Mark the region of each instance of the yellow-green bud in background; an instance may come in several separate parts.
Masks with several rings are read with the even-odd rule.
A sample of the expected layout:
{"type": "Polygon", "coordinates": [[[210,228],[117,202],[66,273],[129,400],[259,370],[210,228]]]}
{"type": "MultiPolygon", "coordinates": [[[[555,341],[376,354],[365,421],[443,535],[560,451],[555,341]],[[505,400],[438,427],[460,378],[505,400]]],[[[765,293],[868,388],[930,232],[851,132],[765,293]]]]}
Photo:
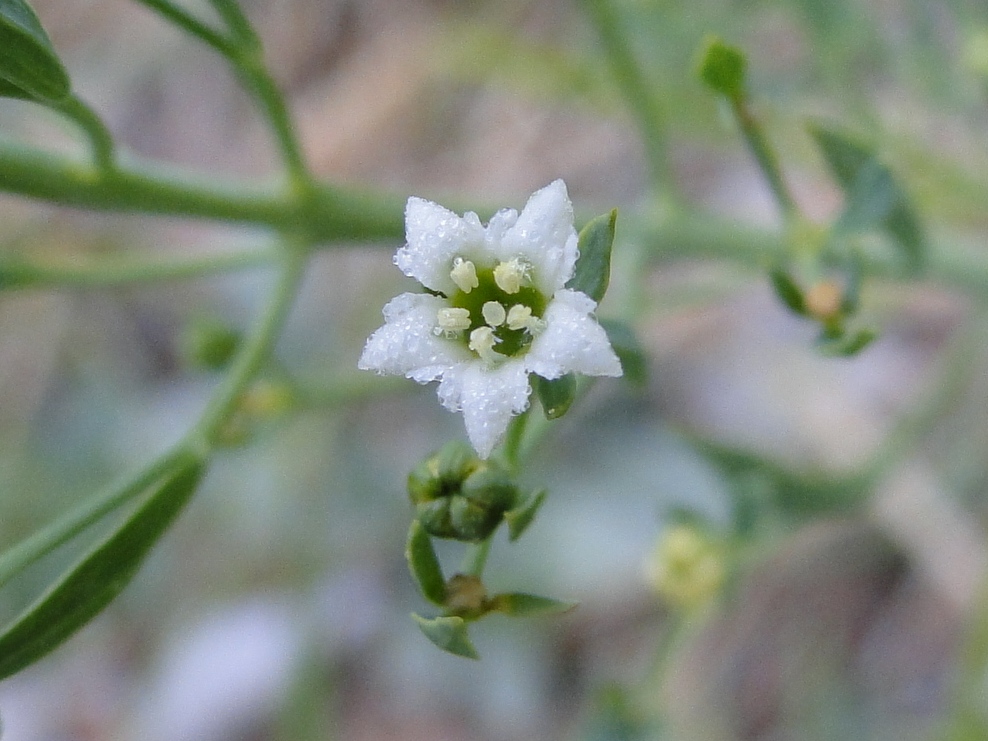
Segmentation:
{"type": "Polygon", "coordinates": [[[408,479],[409,496],[416,510],[416,515],[426,532],[435,537],[471,542],[478,542],[488,537],[504,518],[504,514],[514,506],[519,497],[517,488],[506,473],[495,460],[481,460],[468,444],[454,440],[414,468],[408,479]]]}
{"type": "Polygon", "coordinates": [[[691,525],[682,524],[671,527],[663,533],[646,567],[648,580],[661,597],[672,605],[684,609],[699,607],[711,601],[719,592],[725,580],[725,562],[721,545],[700,529],[691,525]]]}

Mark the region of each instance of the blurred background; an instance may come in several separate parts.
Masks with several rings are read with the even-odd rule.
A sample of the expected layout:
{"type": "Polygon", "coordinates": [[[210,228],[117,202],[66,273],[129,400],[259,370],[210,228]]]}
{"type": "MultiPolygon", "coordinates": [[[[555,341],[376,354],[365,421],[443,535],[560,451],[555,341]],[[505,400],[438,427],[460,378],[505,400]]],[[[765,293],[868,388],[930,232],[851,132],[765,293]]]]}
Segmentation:
{"type": "MultiPolygon", "coordinates": [[[[793,740],[938,738],[964,684],[983,676],[969,627],[985,620],[978,596],[984,572],[988,365],[987,278],[867,281],[861,311],[882,337],[857,358],[826,359],[813,349],[814,327],[781,308],[757,263],[698,255],[696,235],[654,236],[645,149],[586,11],[595,0],[273,0],[244,2],[287,93],[313,170],[329,181],[457,204],[522,207],[530,192],[561,176],[583,216],[621,208],[611,291],[599,313],[631,320],[649,357],[646,385],[604,381],[551,431],[525,475],[528,486],[548,486],[551,497],[523,541],[495,544],[488,584],[580,601],[579,609],[558,619],[487,619],[474,630],[480,663],[444,655],[425,640],[408,615],[426,609],[407,573],[403,553],[410,513],[403,482],[412,465],[462,431],[462,420],[439,407],[434,388],[357,374],[356,360],[386,301],[410,285],[390,262],[398,243],[327,248],[316,257],[269,376],[294,387],[299,405],[250,429],[217,458],[198,496],[112,608],[50,657],[0,686],[4,741],[143,739],[150,741],[628,739],[793,740]],[[716,603],[686,615],[655,589],[647,567],[672,515],[686,513],[724,547],[727,585],[716,603]],[[863,491],[858,474],[873,464],[882,472],[863,491]]],[[[661,105],[669,163],[665,190],[741,234],[778,240],[779,217],[729,118],[694,75],[697,48],[714,32],[749,53],[752,94],[802,210],[823,223],[838,211],[841,197],[804,127],[811,120],[840,124],[874,141],[913,197],[936,252],[986,267],[988,6],[973,0],[614,0],[619,24],[661,105]]],[[[189,362],[188,337],[204,323],[245,331],[270,288],[272,274],[262,269],[216,277],[102,290],[17,291],[0,294],[0,543],[12,544],[74,501],[153,458],[191,426],[220,376],[189,362]]],[[[266,180],[278,166],[270,137],[222,61],[142,7],[122,0],[33,1],[81,96],[100,112],[128,155],[233,179],[266,180]]],[[[199,254],[267,242],[260,231],[172,219],[86,213],[0,196],[0,250],[50,260],[119,253],[199,254]]],[[[0,101],[2,137],[55,151],[80,151],[72,129],[26,103],[0,101]]],[[[0,593],[0,617],[11,618],[81,547],[74,544],[26,573],[0,593]]]]}

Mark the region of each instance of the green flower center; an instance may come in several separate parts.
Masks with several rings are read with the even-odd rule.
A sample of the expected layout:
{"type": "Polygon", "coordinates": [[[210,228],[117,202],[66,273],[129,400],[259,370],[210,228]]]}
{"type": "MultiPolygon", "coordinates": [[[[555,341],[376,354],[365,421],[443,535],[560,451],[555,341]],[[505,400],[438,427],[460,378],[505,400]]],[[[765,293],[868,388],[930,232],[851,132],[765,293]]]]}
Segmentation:
{"type": "Polygon", "coordinates": [[[544,325],[541,319],[548,302],[544,295],[531,285],[528,267],[517,260],[501,262],[490,268],[477,268],[471,263],[458,258],[450,274],[459,289],[448,298],[450,308],[440,311],[438,329],[465,341],[473,352],[489,362],[523,354],[544,325]]]}

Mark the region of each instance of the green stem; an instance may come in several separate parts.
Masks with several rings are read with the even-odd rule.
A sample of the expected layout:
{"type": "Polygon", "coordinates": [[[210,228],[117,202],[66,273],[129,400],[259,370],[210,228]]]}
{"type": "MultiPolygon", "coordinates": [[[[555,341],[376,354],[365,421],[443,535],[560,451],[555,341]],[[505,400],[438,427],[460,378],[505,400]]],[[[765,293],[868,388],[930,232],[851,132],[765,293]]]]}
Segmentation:
{"type": "Polygon", "coordinates": [[[102,211],[133,212],[207,219],[265,226],[279,231],[292,230],[304,231],[313,242],[398,240],[404,237],[403,199],[344,190],[325,185],[316,186],[309,202],[303,202],[293,193],[285,193],[283,188],[251,188],[234,183],[211,180],[150,165],[119,164],[112,172],[102,173],[92,166],[69,158],[7,144],[0,146],[0,190],[63,205],[102,211]]]}
{"type": "Polygon", "coordinates": [[[485,568],[492,542],[493,536],[479,543],[470,546],[465,555],[461,564],[460,573],[472,576],[481,577],[485,568]]]}
{"type": "Polygon", "coordinates": [[[52,109],[66,116],[76,123],[83,131],[89,140],[92,153],[94,166],[101,171],[109,171],[113,169],[115,148],[113,136],[98,115],[85,103],[76,96],[71,96],[65,100],[51,105],[52,109]]]}
{"type": "Polygon", "coordinates": [[[667,156],[666,129],[663,113],[651,85],[646,79],[627,41],[627,35],[620,27],[619,19],[611,0],[582,0],[582,4],[589,19],[595,27],[609,61],[621,93],[638,122],[643,136],[652,184],[656,193],[665,193],[667,198],[671,197],[674,180],[667,156]]]}
{"type": "Polygon", "coordinates": [[[96,288],[124,284],[197,278],[207,275],[270,265],[278,261],[280,252],[273,249],[260,249],[212,256],[175,258],[165,261],[160,258],[134,257],[127,255],[93,259],[81,264],[63,263],[44,263],[13,258],[0,257],[0,285],[4,290],[48,288],[96,288]]]}
{"type": "Polygon", "coordinates": [[[14,576],[58,547],[66,543],[91,525],[145,491],[168,473],[188,463],[193,455],[181,446],[165,454],[135,476],[108,488],[67,512],[56,520],[0,554],[0,586],[4,585],[14,576]]]}
{"type": "Polygon", "coordinates": [[[225,56],[230,58],[236,54],[236,46],[224,36],[199,20],[180,7],[167,0],[134,0],[155,11],[178,27],[199,39],[225,56]]]}
{"type": "Polygon", "coordinates": [[[227,25],[235,38],[243,45],[259,48],[259,39],[252,26],[236,0],[210,0],[210,3],[227,25]]]}
{"type": "Polygon", "coordinates": [[[256,327],[238,352],[220,386],[211,399],[202,417],[190,434],[190,441],[207,451],[214,446],[230,414],[236,407],[242,395],[270,353],[291,308],[307,263],[307,252],[289,247],[283,251],[281,272],[277,284],[266,308],[256,327]]]}
{"type": "Polygon", "coordinates": [[[787,221],[793,221],[798,215],[798,208],[786,185],[776,154],[765,136],[759,123],[751,111],[746,100],[739,98],[731,101],[732,109],[739,124],[743,136],[749,150],[755,159],[767,182],[778,206],[787,221]]]}
{"type": "Polygon", "coordinates": [[[238,71],[246,86],[256,99],[273,133],[293,187],[299,196],[309,197],[316,186],[314,181],[305,163],[284,96],[273,79],[269,75],[264,65],[260,49],[251,47],[238,54],[235,63],[238,71]]]}

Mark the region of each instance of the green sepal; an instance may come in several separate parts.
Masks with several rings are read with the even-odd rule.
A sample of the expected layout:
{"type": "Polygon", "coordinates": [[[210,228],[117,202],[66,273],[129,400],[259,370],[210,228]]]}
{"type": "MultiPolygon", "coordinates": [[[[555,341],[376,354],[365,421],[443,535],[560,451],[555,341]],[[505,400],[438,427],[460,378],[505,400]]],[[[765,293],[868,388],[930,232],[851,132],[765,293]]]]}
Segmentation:
{"type": "Polygon", "coordinates": [[[599,324],[605,331],[612,348],[617,356],[621,365],[624,380],[637,387],[644,387],[648,380],[648,363],[646,354],[639,341],[636,333],[629,324],[621,320],[605,319],[599,319],[599,324]]]}
{"type": "Polygon", "coordinates": [[[547,495],[547,490],[543,489],[533,494],[517,507],[504,513],[504,519],[508,526],[509,540],[513,542],[520,538],[531,523],[542,505],[547,495]]]}
{"type": "Polygon", "coordinates": [[[492,597],[489,601],[488,612],[498,612],[511,617],[524,617],[555,614],[567,612],[577,607],[578,603],[570,601],[564,601],[546,597],[524,593],[504,593],[492,597]]]}
{"type": "Polygon", "coordinates": [[[770,278],[773,289],[780,301],[792,311],[802,316],[809,316],[803,292],[792,277],[784,269],[775,269],[770,272],[770,278]]]}
{"type": "Polygon", "coordinates": [[[843,334],[838,337],[831,338],[824,335],[818,343],[820,351],[826,355],[836,357],[850,357],[858,354],[873,342],[878,337],[878,333],[875,329],[866,328],[860,330],[853,334],[843,334]]]}
{"type": "Polygon", "coordinates": [[[577,385],[576,376],[572,373],[550,380],[533,374],[533,385],[546,418],[552,420],[560,418],[568,411],[576,397],[577,385]]]}
{"type": "Polygon", "coordinates": [[[7,83],[0,87],[0,95],[30,99],[45,102],[59,102],[69,95],[71,88],[69,77],[35,13],[24,0],[0,0],[0,79],[7,83]]]}
{"type": "Polygon", "coordinates": [[[599,303],[605,294],[609,283],[611,254],[616,231],[617,208],[608,213],[596,217],[586,224],[579,234],[578,245],[579,254],[573,277],[566,283],[566,288],[582,292],[599,303]]]}
{"type": "Polygon", "coordinates": [[[454,616],[444,616],[428,619],[413,613],[412,617],[418,625],[423,634],[437,647],[449,653],[459,656],[476,660],[480,658],[468,635],[468,623],[462,617],[454,616]]]}
{"type": "Polygon", "coordinates": [[[6,678],[44,657],[100,613],[131,581],[154,544],[159,540],[194,493],[205,470],[205,464],[197,457],[190,457],[162,479],[137,509],[116,529],[74,565],[33,604],[0,634],[0,679],[6,678]]]}
{"type": "Polygon", "coordinates": [[[732,100],[740,100],[744,97],[747,60],[741,49],[728,45],[717,36],[708,36],[704,41],[698,60],[698,73],[701,80],[715,92],[732,100]]]}
{"type": "Polygon", "coordinates": [[[446,598],[445,580],[437,557],[430,538],[421,524],[418,520],[412,520],[410,527],[406,544],[405,556],[412,576],[418,586],[420,591],[425,598],[436,605],[442,605],[446,598]]]}
{"type": "Polygon", "coordinates": [[[886,165],[880,162],[874,149],[848,135],[820,125],[812,125],[810,131],[831,171],[843,190],[847,201],[845,212],[851,210],[852,216],[842,215],[838,225],[853,218],[863,220],[863,216],[871,217],[873,224],[864,224],[882,229],[896,242],[911,269],[917,272],[923,265],[927,249],[926,239],[919,220],[905,191],[886,165]],[[877,189],[879,194],[868,193],[869,189],[877,189]]]}

